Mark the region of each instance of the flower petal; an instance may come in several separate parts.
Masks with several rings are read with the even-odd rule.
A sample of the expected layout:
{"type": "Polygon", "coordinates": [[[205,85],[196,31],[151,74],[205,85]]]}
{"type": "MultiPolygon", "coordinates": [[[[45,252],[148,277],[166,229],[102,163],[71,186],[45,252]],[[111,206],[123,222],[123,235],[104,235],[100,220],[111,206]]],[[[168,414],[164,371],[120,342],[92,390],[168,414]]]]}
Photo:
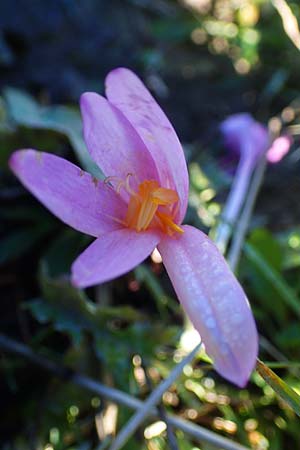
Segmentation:
{"type": "Polygon", "coordinates": [[[67,224],[84,233],[97,237],[103,232],[120,228],[120,224],[114,221],[111,217],[125,217],[126,211],[126,206],[122,199],[116,194],[114,190],[100,181],[95,179],[75,165],[60,157],[51,154],[30,149],[13,152],[9,164],[12,170],[22,183],[34,195],[54,214],[67,224]]]}
{"type": "Polygon", "coordinates": [[[127,174],[133,174],[132,183],[136,181],[141,182],[147,179],[158,179],[156,168],[153,160],[148,150],[132,126],[120,111],[112,105],[103,97],[95,93],[87,93],[82,94],[80,103],[83,121],[83,128],[85,141],[91,155],[107,177],[111,176],[115,176],[125,181],[127,174]]]}
{"type": "Polygon", "coordinates": [[[74,285],[82,288],[105,282],[121,275],[129,271],[143,261],[154,249],[161,238],[158,233],[148,231],[139,233],[129,229],[124,228],[106,234],[100,237],[91,244],[75,261],[72,266],[72,281],[74,285]]]}
{"type": "Polygon", "coordinates": [[[252,160],[252,164],[255,165],[264,152],[267,150],[269,139],[267,128],[253,119],[251,115],[247,113],[238,113],[230,116],[222,122],[220,129],[223,135],[227,147],[235,153],[252,160]]]}
{"type": "Polygon", "coordinates": [[[180,206],[178,216],[180,223],[184,217],[186,211],[188,196],[188,174],[184,155],[182,147],[172,126],[166,116],[150,93],[138,77],[132,72],[125,68],[118,68],[109,73],[106,79],[106,94],[109,101],[115,105],[126,117],[136,130],[149,150],[156,164],[157,169],[162,186],[176,190],[180,199],[180,206]]]}
{"type": "Polygon", "coordinates": [[[178,239],[164,238],[160,243],[158,248],[177,295],[194,326],[198,330],[205,345],[208,354],[213,358],[216,370],[225,378],[241,387],[245,385],[254,367],[258,349],[258,343],[256,327],[248,302],[241,287],[217,248],[204,233],[190,226],[183,226],[184,232],[178,239]]]}

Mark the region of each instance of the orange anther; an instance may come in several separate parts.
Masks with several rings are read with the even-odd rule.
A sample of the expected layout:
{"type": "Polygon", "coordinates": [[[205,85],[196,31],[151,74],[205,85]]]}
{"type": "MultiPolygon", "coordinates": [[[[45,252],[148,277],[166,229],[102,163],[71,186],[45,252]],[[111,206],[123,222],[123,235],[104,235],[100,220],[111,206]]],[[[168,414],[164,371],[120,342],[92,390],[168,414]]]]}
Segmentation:
{"type": "MultiPolygon", "coordinates": [[[[139,232],[144,231],[149,228],[158,228],[165,233],[172,236],[175,232],[183,233],[183,231],[174,221],[174,217],[171,206],[178,202],[178,195],[173,189],[162,188],[156,180],[146,180],[139,184],[137,192],[135,192],[131,189],[126,189],[130,196],[125,222],[129,228],[135,229],[139,232]]],[[[125,186],[129,188],[128,179],[125,186]]]]}

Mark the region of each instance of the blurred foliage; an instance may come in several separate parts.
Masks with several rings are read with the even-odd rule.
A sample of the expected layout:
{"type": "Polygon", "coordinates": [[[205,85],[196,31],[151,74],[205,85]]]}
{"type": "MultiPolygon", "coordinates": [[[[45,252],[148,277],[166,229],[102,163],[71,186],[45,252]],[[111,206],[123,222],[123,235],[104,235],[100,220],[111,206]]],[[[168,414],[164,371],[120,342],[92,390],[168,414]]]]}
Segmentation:
{"type": "MultiPolygon", "coordinates": [[[[104,75],[113,67],[124,65],[134,69],[142,76],[172,120],[184,145],[191,178],[190,203],[186,221],[207,231],[217,223],[236,165],[224,152],[217,131],[218,123],[229,113],[245,110],[254,112],[256,117],[269,124],[273,135],[289,130],[295,137],[294,148],[281,163],[268,169],[239,267],[239,277],[248,294],[262,338],[261,359],[268,362],[290,388],[300,393],[300,306],[299,105],[299,51],[285,32],[281,17],[270,0],[115,0],[108,2],[93,0],[75,2],[63,0],[26,2],[22,0],[2,0],[0,7],[0,247],[2,315],[1,332],[25,342],[38,353],[133,395],[145,398],[149,392],[144,371],[145,367],[154,387],[166,376],[193,343],[173,291],[160,263],[150,260],[123,278],[82,292],[69,285],[69,267],[76,256],[90,242],[89,238],[69,229],[50,214],[21,186],[8,170],[7,161],[13,149],[28,147],[54,152],[76,162],[96,176],[102,175],[90,159],[82,139],[78,99],[83,90],[103,90],[104,75]]],[[[131,412],[118,405],[115,418],[109,402],[37,368],[20,357],[1,352],[1,449],[98,450],[105,448],[108,438],[127,421],[131,412]]],[[[267,382],[256,371],[246,389],[238,390],[218,377],[204,357],[199,356],[193,364],[186,366],[181,377],[162,398],[167,410],[257,450],[295,449],[299,444],[299,423],[293,410],[277,397],[267,382]]],[[[168,449],[165,430],[151,427],[148,420],[144,436],[140,431],[123,449],[168,449]]],[[[211,450],[211,445],[196,442],[177,430],[176,435],[181,450],[211,450]]],[[[300,20],[300,5],[289,0],[289,6],[296,19],[300,20]]]]}

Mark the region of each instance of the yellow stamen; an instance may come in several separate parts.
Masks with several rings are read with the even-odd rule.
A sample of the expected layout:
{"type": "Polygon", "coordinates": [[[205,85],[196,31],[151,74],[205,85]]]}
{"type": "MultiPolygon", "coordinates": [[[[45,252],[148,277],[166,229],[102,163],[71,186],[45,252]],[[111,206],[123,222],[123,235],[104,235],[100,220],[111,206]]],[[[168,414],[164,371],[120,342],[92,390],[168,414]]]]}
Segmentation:
{"type": "Polygon", "coordinates": [[[169,232],[172,230],[179,233],[183,234],[184,232],[184,230],[179,226],[175,223],[173,221],[171,217],[161,212],[157,212],[157,216],[160,220],[163,225],[167,228],[169,227],[172,229],[165,232],[169,233],[167,234],[173,234],[169,232]]]}
{"type": "Polygon", "coordinates": [[[153,180],[146,180],[139,184],[137,192],[134,192],[129,185],[129,177],[127,177],[124,186],[130,195],[127,213],[125,218],[125,222],[128,227],[134,229],[139,232],[144,231],[149,228],[158,228],[165,233],[171,236],[176,232],[183,233],[182,228],[174,222],[174,214],[171,213],[172,207],[179,199],[177,194],[174,190],[161,187],[157,181],[153,180]]]}
{"type": "Polygon", "coordinates": [[[176,203],[179,199],[177,194],[174,190],[170,189],[162,188],[161,187],[157,189],[152,193],[152,201],[157,204],[160,205],[168,205],[176,203]]]}

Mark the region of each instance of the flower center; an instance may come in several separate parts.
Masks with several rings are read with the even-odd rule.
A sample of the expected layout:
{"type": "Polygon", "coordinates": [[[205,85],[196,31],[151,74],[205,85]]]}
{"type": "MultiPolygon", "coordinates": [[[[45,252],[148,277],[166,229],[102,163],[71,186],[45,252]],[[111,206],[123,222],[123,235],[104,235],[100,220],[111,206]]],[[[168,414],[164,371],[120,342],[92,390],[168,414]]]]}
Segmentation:
{"type": "Polygon", "coordinates": [[[133,190],[129,184],[131,174],[128,174],[125,182],[118,180],[114,177],[108,177],[106,181],[118,181],[116,189],[118,193],[123,187],[130,196],[129,199],[127,212],[125,218],[122,222],[126,227],[133,229],[139,232],[149,229],[159,229],[170,236],[174,235],[175,232],[181,233],[185,232],[180,226],[175,223],[174,218],[176,212],[176,208],[179,198],[175,190],[164,188],[155,180],[146,180],[138,185],[137,191],[133,190]]]}
{"type": "Polygon", "coordinates": [[[130,190],[130,198],[127,212],[125,220],[127,227],[135,229],[139,232],[144,231],[149,228],[159,228],[167,234],[172,235],[176,232],[183,233],[182,228],[175,224],[171,206],[177,203],[179,199],[175,190],[160,187],[159,183],[154,180],[146,180],[139,184],[137,192],[130,190]]]}

